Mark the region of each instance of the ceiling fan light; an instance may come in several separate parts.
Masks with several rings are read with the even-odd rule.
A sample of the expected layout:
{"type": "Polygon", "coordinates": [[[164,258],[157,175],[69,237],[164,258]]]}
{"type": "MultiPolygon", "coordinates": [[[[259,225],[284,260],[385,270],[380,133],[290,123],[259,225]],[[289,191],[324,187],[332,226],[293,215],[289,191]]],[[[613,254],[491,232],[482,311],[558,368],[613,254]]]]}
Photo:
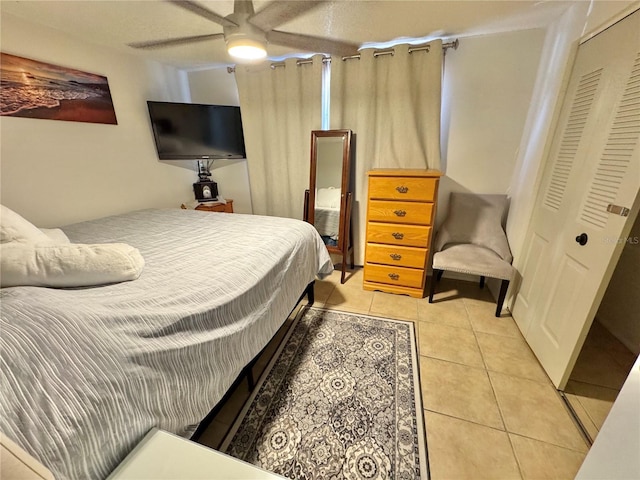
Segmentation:
{"type": "Polygon", "coordinates": [[[244,38],[242,39],[233,39],[227,42],[227,50],[230,55],[235,58],[245,60],[256,60],[265,58],[267,56],[266,47],[264,43],[248,38],[244,38]]]}

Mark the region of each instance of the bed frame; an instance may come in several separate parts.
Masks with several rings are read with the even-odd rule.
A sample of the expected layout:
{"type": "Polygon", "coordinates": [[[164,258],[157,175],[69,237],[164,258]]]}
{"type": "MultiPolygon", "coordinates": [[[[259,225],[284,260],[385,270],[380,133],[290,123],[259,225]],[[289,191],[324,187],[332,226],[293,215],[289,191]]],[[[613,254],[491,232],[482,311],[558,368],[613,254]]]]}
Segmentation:
{"type": "MultiPolygon", "coordinates": [[[[246,378],[248,384],[248,388],[250,392],[256,387],[253,372],[253,368],[266,349],[273,339],[273,337],[258,354],[247,364],[236,378],[230,387],[222,398],[205,417],[199,424],[196,430],[190,438],[193,441],[197,441],[215,418],[225,404],[233,394],[241,382],[246,378]]],[[[311,281],[307,286],[303,292],[289,315],[289,317],[306,295],[307,303],[304,308],[310,307],[314,304],[315,298],[314,289],[315,281],[311,281]]],[[[294,324],[288,327],[289,330],[294,324]]],[[[288,335],[284,334],[283,339],[288,335]]]]}

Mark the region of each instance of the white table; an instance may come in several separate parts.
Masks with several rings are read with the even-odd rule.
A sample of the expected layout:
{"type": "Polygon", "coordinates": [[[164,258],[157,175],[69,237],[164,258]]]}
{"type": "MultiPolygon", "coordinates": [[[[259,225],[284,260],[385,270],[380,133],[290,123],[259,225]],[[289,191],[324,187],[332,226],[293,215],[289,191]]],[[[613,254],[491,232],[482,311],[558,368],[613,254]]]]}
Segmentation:
{"type": "Polygon", "coordinates": [[[618,480],[640,479],[640,356],[636,361],[632,369],[583,463],[577,475],[575,480],[618,480]]]}
{"type": "Polygon", "coordinates": [[[173,434],[154,428],[144,438],[129,454],[125,459],[109,476],[108,480],[135,480],[147,479],[152,480],[203,479],[245,480],[280,480],[284,477],[266,471],[240,460],[173,434]]]}

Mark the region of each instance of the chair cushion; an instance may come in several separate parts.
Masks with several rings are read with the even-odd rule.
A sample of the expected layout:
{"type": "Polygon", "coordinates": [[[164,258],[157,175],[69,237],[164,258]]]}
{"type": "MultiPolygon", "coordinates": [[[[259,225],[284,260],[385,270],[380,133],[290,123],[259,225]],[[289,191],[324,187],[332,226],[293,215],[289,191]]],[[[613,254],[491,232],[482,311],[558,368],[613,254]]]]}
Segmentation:
{"type": "Polygon", "coordinates": [[[434,251],[440,251],[448,244],[464,244],[468,243],[484,247],[493,251],[506,262],[511,263],[512,256],[502,224],[507,205],[507,195],[481,194],[472,194],[456,192],[451,192],[448,214],[439,231],[435,242],[434,251]]]}
{"type": "Polygon", "coordinates": [[[504,260],[493,251],[487,248],[470,244],[455,244],[444,247],[445,249],[434,254],[433,259],[433,269],[451,271],[507,280],[512,279],[514,269],[510,263],[504,260]]]}

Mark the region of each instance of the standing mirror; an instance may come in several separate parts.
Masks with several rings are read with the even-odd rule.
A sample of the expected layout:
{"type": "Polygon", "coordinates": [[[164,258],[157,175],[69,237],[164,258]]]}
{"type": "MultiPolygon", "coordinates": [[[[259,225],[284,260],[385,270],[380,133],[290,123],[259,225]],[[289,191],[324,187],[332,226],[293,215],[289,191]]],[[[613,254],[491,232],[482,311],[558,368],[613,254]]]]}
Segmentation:
{"type": "Polygon", "coordinates": [[[342,255],[342,267],[341,284],[345,279],[345,266],[347,258],[350,254],[351,269],[354,269],[354,260],[353,243],[351,229],[351,203],[352,195],[350,189],[351,153],[352,132],[348,130],[324,130],[311,132],[310,188],[305,193],[305,220],[314,225],[321,236],[330,254],[342,255]]]}

